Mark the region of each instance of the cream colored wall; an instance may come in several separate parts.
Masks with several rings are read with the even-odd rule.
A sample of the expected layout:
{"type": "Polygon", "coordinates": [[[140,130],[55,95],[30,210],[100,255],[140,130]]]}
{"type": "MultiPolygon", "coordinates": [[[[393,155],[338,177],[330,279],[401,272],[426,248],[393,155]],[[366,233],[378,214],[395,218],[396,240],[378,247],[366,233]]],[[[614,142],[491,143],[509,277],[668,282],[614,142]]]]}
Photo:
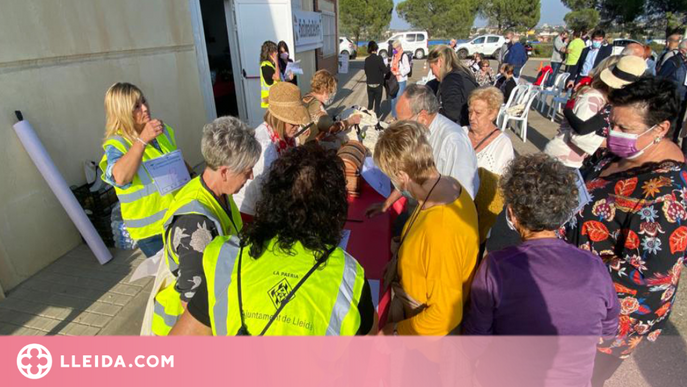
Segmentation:
{"type": "Polygon", "coordinates": [[[176,129],[178,144],[191,165],[201,162],[200,137],[205,115],[187,0],[87,0],[23,0],[19,1],[3,1],[0,17],[0,126],[0,216],[0,288],[6,292],[80,243],[79,234],[28,156],[12,129],[15,120],[13,110],[19,109],[33,126],[69,185],[79,185],[85,182],[82,165],[84,160],[99,160],[103,153],[101,146],[105,122],[103,100],[106,89],[116,81],[126,81],[138,85],[145,93],[154,116],[176,129]]]}
{"type": "MultiPolygon", "coordinates": [[[[305,74],[298,76],[298,85],[303,95],[304,95],[310,91],[310,81],[313,75],[317,71],[316,62],[316,50],[311,50],[295,54],[295,59],[301,61],[300,64],[305,74]]],[[[312,0],[292,0],[292,9],[300,9],[304,11],[314,11],[314,5],[312,0]]]]}

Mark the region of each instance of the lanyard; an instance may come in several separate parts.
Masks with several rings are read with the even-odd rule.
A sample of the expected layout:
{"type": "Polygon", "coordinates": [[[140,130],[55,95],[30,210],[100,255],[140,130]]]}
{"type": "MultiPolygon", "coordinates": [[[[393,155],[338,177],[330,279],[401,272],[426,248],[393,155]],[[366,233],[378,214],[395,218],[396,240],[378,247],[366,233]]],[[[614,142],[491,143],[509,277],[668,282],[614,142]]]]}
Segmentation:
{"type": "Polygon", "coordinates": [[[490,134],[483,139],[473,148],[475,151],[488,139],[496,132],[499,131],[498,127],[491,132],[490,134]]]}

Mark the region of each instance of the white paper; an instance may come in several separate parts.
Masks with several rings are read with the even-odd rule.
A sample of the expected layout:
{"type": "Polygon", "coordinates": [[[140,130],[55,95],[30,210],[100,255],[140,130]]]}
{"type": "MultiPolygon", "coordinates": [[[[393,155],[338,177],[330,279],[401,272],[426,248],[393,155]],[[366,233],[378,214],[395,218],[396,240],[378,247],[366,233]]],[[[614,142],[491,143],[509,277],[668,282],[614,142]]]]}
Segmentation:
{"type": "Polygon", "coordinates": [[[585,205],[591,201],[591,197],[589,193],[586,188],[584,180],[579,170],[576,170],[578,179],[577,178],[576,184],[578,191],[578,206],[574,213],[577,213],[584,208],[585,205]]]}
{"type": "Polygon", "coordinates": [[[338,71],[340,74],[344,74],[348,73],[349,63],[349,56],[347,55],[339,55],[338,58],[338,71]]]}
{"type": "Polygon", "coordinates": [[[300,60],[298,60],[294,62],[288,62],[285,71],[286,75],[289,71],[293,74],[298,74],[300,75],[305,74],[300,66],[300,60]]]}
{"type": "Polygon", "coordinates": [[[364,162],[362,170],[362,175],[368,184],[375,189],[378,193],[386,198],[390,195],[391,191],[391,182],[389,178],[374,164],[372,157],[367,157],[364,162]]]}
{"type": "Polygon", "coordinates": [[[55,165],[30,123],[26,119],[16,123],[13,127],[23,146],[41,174],[71,219],[98,260],[100,264],[104,264],[111,260],[113,256],[104,243],[84,211],[55,165]]]}
{"type": "Polygon", "coordinates": [[[144,166],[152,178],[157,188],[159,193],[163,196],[180,188],[190,181],[190,176],[185,164],[182,153],[179,149],[154,159],[144,162],[144,166]]]}
{"type": "Polygon", "coordinates": [[[131,283],[143,278],[148,277],[155,277],[158,271],[158,266],[163,258],[164,250],[162,248],[159,252],[152,257],[145,259],[135,270],[128,282],[131,283]]]}
{"type": "Polygon", "coordinates": [[[377,310],[380,299],[380,280],[368,280],[370,287],[372,299],[375,310],[377,310]]]}
{"type": "Polygon", "coordinates": [[[344,229],[342,238],[338,246],[344,250],[346,250],[349,239],[350,237],[351,231],[352,230],[344,229]]]}

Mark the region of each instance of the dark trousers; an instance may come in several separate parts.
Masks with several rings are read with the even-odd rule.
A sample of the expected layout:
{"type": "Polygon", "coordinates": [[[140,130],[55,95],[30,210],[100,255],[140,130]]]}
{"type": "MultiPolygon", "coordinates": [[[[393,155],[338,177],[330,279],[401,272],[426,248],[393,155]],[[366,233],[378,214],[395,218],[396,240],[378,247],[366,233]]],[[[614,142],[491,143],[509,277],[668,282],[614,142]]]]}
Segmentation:
{"type": "Polygon", "coordinates": [[[551,65],[552,69],[552,73],[549,74],[545,87],[550,87],[554,85],[555,79],[563,63],[559,62],[552,62],[551,65]]]}
{"type": "Polygon", "coordinates": [[[596,355],[591,383],[593,387],[603,387],[605,382],[612,377],[612,376],[622,364],[624,360],[614,356],[597,351],[596,355]]]}
{"type": "Polygon", "coordinates": [[[379,117],[380,113],[380,107],[382,98],[383,88],[382,84],[376,87],[370,87],[368,84],[367,88],[368,100],[368,110],[374,110],[375,114],[379,117]]]}

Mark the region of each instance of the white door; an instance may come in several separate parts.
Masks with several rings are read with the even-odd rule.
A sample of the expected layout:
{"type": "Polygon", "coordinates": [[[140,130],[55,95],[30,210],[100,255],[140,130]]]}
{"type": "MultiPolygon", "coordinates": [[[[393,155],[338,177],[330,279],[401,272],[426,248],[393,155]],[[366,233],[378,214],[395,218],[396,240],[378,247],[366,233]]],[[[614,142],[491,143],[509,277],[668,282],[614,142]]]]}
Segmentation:
{"type": "MultiPolygon", "coordinates": [[[[265,110],[260,107],[260,52],[263,42],[270,40],[277,44],[280,40],[285,41],[293,54],[295,50],[293,42],[293,26],[291,4],[290,0],[231,0],[234,16],[236,45],[232,45],[232,62],[237,63],[239,72],[235,72],[235,78],[241,78],[244,109],[238,109],[245,113],[247,117],[242,117],[252,128],[262,124],[265,110]]],[[[234,79],[238,83],[240,79],[234,79]]],[[[237,93],[241,92],[237,87],[237,93]]]]}

